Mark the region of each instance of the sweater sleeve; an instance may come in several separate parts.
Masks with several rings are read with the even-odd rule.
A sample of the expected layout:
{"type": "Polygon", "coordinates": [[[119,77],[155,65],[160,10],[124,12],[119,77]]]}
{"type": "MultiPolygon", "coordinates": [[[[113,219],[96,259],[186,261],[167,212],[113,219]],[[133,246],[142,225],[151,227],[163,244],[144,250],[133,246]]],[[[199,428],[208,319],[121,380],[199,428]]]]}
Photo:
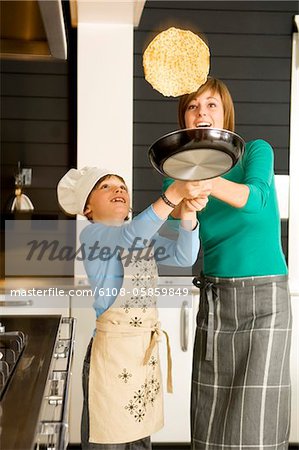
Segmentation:
{"type": "Polygon", "coordinates": [[[138,215],[131,221],[120,226],[110,226],[100,223],[95,223],[88,226],[82,231],[81,238],[81,242],[96,242],[109,248],[112,253],[119,247],[126,249],[128,249],[132,246],[140,245],[141,242],[150,240],[160,228],[166,220],[158,217],[151,204],[148,208],[138,215]]]}
{"type": "Polygon", "coordinates": [[[187,230],[180,226],[179,226],[177,239],[171,239],[157,235],[157,238],[155,244],[155,248],[156,260],[158,264],[171,266],[188,267],[192,266],[196,261],[200,247],[199,234],[198,230],[199,226],[197,222],[197,226],[191,231],[187,230]]]}
{"type": "Polygon", "coordinates": [[[249,196],[245,206],[240,209],[247,213],[258,213],[266,206],[269,196],[270,188],[274,175],[274,156],[272,147],[265,140],[257,140],[248,142],[244,156],[241,162],[244,170],[244,178],[243,183],[249,187],[249,196]]]}

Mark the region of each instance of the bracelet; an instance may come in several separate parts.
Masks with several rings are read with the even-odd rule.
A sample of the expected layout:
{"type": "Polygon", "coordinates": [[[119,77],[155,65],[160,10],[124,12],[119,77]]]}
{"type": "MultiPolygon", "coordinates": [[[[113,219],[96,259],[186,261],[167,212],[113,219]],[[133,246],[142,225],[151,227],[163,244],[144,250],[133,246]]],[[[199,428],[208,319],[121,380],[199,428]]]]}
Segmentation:
{"type": "Polygon", "coordinates": [[[177,205],[173,204],[166,196],[163,192],[161,195],[162,200],[169,206],[174,209],[177,205]]]}

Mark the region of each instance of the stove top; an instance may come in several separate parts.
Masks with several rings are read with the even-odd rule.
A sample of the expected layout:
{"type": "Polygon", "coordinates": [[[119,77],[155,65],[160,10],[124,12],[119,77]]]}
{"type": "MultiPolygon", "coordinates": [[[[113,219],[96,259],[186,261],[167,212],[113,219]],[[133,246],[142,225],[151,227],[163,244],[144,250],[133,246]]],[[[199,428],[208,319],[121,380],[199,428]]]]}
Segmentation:
{"type": "Polygon", "coordinates": [[[5,326],[0,322],[0,401],[12,377],[15,369],[22,353],[26,345],[27,337],[22,331],[5,331],[5,326]]]}

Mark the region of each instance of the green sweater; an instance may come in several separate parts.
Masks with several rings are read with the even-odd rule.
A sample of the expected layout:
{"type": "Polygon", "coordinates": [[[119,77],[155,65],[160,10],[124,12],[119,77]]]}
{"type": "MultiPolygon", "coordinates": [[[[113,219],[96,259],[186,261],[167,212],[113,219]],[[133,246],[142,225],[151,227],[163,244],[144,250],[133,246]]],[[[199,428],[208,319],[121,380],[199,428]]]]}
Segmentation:
{"type": "MultiPolygon", "coordinates": [[[[246,205],[241,208],[235,208],[211,196],[207,205],[203,211],[197,213],[200,224],[199,232],[203,251],[203,271],[205,275],[223,277],[242,277],[287,274],[287,268],[281,245],[280,222],[274,179],[274,157],[272,148],[264,139],[247,142],[243,158],[222,178],[239,183],[245,184],[249,187],[250,193],[246,205]]],[[[167,177],[163,183],[164,191],[174,181],[167,177]]]]}

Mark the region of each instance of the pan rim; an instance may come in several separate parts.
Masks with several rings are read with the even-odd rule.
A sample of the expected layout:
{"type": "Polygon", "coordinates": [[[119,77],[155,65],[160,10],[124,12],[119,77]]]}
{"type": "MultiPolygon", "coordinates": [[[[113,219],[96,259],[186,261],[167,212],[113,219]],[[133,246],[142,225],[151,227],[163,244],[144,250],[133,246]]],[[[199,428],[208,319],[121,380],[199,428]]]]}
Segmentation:
{"type": "MultiPolygon", "coordinates": [[[[231,158],[231,167],[217,176],[220,176],[230,171],[238,162],[244,153],[245,147],[245,141],[240,135],[235,132],[225,129],[210,127],[199,127],[197,128],[188,128],[176,130],[166,134],[156,140],[149,148],[148,153],[148,157],[151,164],[158,172],[164,176],[170,176],[164,171],[163,167],[166,161],[175,155],[184,151],[199,151],[204,149],[209,150],[208,143],[209,137],[207,134],[215,133],[213,138],[216,139],[210,149],[225,153],[231,158]],[[192,134],[189,142],[183,143],[178,142],[169,143],[169,149],[167,149],[167,144],[165,144],[165,140],[169,139],[173,136],[178,135],[178,136],[188,134],[186,133],[192,134]],[[199,145],[201,141],[200,137],[201,132],[206,134],[206,135],[202,137],[203,148],[199,145]],[[219,133],[219,139],[217,142],[217,133],[219,133]],[[190,143],[190,148],[183,148],[188,146],[190,143]],[[194,143],[194,148],[192,148],[192,143],[194,143]],[[161,153],[157,154],[160,149],[161,153]],[[224,139],[220,139],[222,135],[224,139]],[[224,138],[226,135],[227,139],[224,138]]],[[[212,178],[208,177],[204,179],[212,178]]]]}

